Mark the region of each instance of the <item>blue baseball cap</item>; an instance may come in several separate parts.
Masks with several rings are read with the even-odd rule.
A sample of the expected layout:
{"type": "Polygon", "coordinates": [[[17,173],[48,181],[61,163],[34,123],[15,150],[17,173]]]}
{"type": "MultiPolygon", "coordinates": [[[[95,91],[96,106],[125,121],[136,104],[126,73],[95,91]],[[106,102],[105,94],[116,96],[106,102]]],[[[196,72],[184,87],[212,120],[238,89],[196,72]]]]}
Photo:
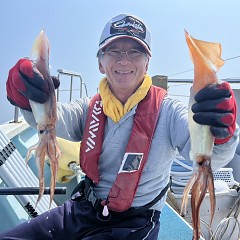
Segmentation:
{"type": "Polygon", "coordinates": [[[114,17],[108,21],[104,28],[100,38],[99,44],[99,48],[98,52],[102,49],[104,48],[117,39],[122,38],[130,38],[135,40],[142,45],[150,57],[151,55],[151,40],[150,33],[148,29],[141,19],[140,21],[138,17],[128,14],[121,14],[114,17]]]}

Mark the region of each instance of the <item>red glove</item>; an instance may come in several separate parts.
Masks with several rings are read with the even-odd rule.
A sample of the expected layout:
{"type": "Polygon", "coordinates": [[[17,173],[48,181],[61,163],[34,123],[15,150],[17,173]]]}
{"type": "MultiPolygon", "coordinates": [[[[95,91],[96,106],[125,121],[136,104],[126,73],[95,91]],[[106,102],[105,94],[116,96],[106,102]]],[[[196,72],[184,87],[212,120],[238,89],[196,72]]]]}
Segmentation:
{"type": "Polygon", "coordinates": [[[229,82],[223,82],[219,84],[211,84],[207,86],[201,90],[196,94],[195,99],[196,103],[192,105],[192,110],[194,114],[193,119],[198,123],[204,125],[209,125],[211,132],[215,138],[215,144],[222,144],[227,142],[233,135],[235,131],[236,127],[236,101],[234,95],[234,93],[231,88],[229,82]]]}
{"type": "MultiPolygon", "coordinates": [[[[7,81],[6,83],[7,97],[10,103],[21,108],[26,110],[31,111],[31,109],[28,98],[36,102],[43,103],[47,101],[49,95],[49,91],[48,82],[44,80],[40,72],[36,68],[33,62],[27,59],[20,59],[13,68],[10,69],[7,81]]],[[[59,88],[60,83],[57,77],[52,77],[54,84],[55,88],[59,88]]]]}

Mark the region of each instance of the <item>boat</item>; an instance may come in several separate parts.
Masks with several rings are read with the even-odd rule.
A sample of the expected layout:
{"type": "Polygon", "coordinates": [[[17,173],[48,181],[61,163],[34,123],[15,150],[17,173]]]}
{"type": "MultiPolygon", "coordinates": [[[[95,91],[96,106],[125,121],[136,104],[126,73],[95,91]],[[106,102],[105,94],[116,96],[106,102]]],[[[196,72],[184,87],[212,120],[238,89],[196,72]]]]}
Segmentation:
{"type": "MultiPolygon", "coordinates": [[[[0,216],[0,232],[7,230],[25,221],[28,221],[33,218],[49,209],[49,189],[46,188],[44,196],[37,206],[35,207],[38,191],[38,186],[37,171],[33,155],[29,161],[29,166],[27,170],[25,160],[28,148],[38,141],[37,131],[29,126],[23,117],[19,117],[17,107],[15,110],[14,119],[8,122],[0,124],[0,207],[1,211],[0,216]]],[[[226,173],[231,175],[231,187],[235,186],[235,188],[225,188],[225,192],[221,191],[216,193],[217,199],[217,212],[214,219],[213,227],[208,226],[209,210],[208,196],[204,201],[203,206],[204,211],[200,212],[203,224],[202,228],[207,227],[207,231],[203,231],[203,235],[202,239],[210,239],[209,235],[213,235],[222,220],[228,217],[229,213],[233,210],[238,219],[238,223],[234,227],[234,231],[230,238],[214,238],[212,239],[239,239],[239,201],[239,182],[240,170],[239,166],[240,152],[236,152],[237,159],[220,171],[226,171],[221,174],[224,182],[228,181],[222,176],[226,173]],[[237,202],[236,210],[232,206],[237,202]]],[[[169,191],[166,205],[163,210],[161,216],[161,229],[159,235],[159,239],[170,240],[174,239],[183,240],[192,239],[192,231],[190,214],[191,212],[190,206],[187,206],[187,213],[184,217],[180,215],[180,208],[182,195],[178,188],[177,183],[174,190],[174,184],[169,191]]],[[[73,174],[68,181],[57,183],[57,187],[51,208],[61,205],[65,201],[69,199],[74,188],[84,176],[79,166],[75,164],[71,169],[73,174]]],[[[83,97],[83,89],[87,97],[87,88],[81,77],[78,73],[62,69],[58,69],[59,79],[64,76],[70,77],[70,87],[69,91],[70,95],[69,101],[72,101],[72,96],[74,89],[72,89],[74,79],[77,78],[80,83],[79,93],[79,97],[83,97]]],[[[49,186],[50,178],[50,168],[46,161],[45,168],[46,186],[49,186]]],[[[57,100],[62,90],[57,89],[57,100]]],[[[216,175],[216,180],[220,173],[219,171],[216,175]]],[[[182,169],[175,172],[181,173],[182,169]]],[[[240,99],[240,95],[238,95],[238,102],[240,99]]],[[[174,172],[174,165],[171,172],[174,172]]],[[[180,162],[180,158],[175,160],[180,162]]]]}

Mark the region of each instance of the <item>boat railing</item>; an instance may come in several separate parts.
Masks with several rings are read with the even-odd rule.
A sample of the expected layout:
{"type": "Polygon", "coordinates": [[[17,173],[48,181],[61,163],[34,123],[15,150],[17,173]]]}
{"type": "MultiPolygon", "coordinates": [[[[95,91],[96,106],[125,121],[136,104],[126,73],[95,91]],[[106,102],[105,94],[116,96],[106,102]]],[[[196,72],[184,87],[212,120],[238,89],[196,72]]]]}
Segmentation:
{"type": "MultiPolygon", "coordinates": [[[[156,75],[152,77],[153,83],[153,84],[163,88],[167,90],[169,86],[168,87],[168,83],[187,84],[191,84],[193,83],[193,79],[171,79],[167,77],[169,76],[161,75],[156,75]]],[[[221,79],[221,81],[229,82],[231,84],[240,84],[240,80],[239,78],[235,78],[231,79],[227,78],[228,79],[221,79]]]]}
{"type": "Polygon", "coordinates": [[[65,91],[63,92],[69,91],[69,101],[73,101],[72,100],[73,91],[79,91],[79,97],[82,98],[83,94],[83,86],[85,90],[85,95],[88,96],[87,88],[85,83],[83,81],[80,73],[78,73],[71,71],[63,69],[59,69],[57,70],[58,74],[58,78],[60,81],[60,77],[63,75],[67,76],[66,75],[70,77],[70,88],[66,90],[67,89],[60,90],[58,87],[57,92],[57,101],[59,101],[59,97],[60,93],[61,92],[65,91]],[[73,82],[74,78],[80,79],[79,80],[79,89],[74,89],[73,86],[73,82]]]}

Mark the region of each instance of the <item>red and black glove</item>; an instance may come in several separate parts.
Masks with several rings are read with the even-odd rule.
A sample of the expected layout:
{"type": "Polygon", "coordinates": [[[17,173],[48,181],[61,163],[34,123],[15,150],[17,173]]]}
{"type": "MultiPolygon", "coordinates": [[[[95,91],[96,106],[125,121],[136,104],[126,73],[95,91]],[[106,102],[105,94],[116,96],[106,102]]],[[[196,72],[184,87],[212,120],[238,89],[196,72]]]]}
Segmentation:
{"type": "Polygon", "coordinates": [[[234,93],[231,88],[229,82],[223,82],[218,84],[211,84],[207,86],[201,90],[196,94],[195,99],[196,103],[192,105],[192,110],[194,114],[193,117],[194,121],[200,124],[205,125],[209,125],[211,132],[215,138],[215,144],[222,144],[227,142],[233,135],[236,128],[236,101],[234,95],[234,93]]]}
{"type": "MultiPolygon", "coordinates": [[[[31,110],[28,98],[36,102],[43,103],[47,101],[49,94],[49,89],[48,82],[44,80],[42,75],[36,68],[33,62],[27,59],[20,59],[13,68],[10,69],[8,77],[6,84],[7,98],[11,104],[25,110],[31,111],[31,110]]],[[[52,77],[54,84],[55,88],[59,88],[60,83],[57,77],[52,77]]]]}

